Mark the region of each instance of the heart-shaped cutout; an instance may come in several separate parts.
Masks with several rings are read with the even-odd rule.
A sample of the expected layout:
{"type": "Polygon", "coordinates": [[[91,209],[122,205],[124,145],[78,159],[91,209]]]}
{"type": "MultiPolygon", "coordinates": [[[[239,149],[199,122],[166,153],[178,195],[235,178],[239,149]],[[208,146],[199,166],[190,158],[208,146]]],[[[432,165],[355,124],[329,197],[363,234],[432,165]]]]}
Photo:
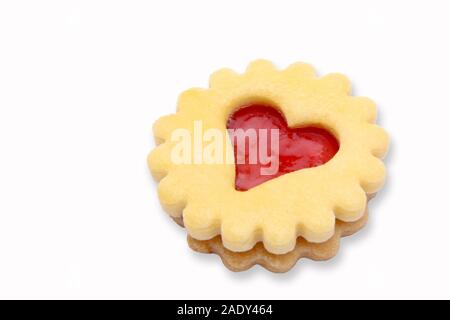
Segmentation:
{"type": "Polygon", "coordinates": [[[329,132],[322,128],[315,127],[289,128],[283,115],[273,107],[257,104],[240,107],[229,117],[227,125],[234,148],[234,152],[236,167],[235,189],[239,191],[246,191],[267,181],[291,172],[303,169],[320,166],[332,159],[339,149],[339,144],[336,138],[329,132]]]}

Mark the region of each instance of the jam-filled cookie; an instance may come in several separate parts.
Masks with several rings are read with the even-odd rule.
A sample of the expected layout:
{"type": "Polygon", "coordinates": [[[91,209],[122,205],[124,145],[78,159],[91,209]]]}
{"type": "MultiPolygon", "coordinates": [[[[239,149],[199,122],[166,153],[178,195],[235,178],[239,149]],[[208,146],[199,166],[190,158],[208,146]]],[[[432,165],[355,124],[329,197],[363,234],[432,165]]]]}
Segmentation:
{"type": "Polygon", "coordinates": [[[385,168],[382,159],[388,150],[388,137],[384,130],[375,124],[377,107],[369,98],[350,96],[350,84],[345,76],[338,74],[317,77],[312,67],[302,63],[296,63],[283,70],[277,70],[269,61],[259,60],[250,64],[244,74],[238,74],[228,69],[217,71],[211,76],[209,89],[191,89],[180,95],[177,113],[159,119],[154,126],[154,134],[158,146],[149,154],[148,163],[153,176],[159,181],[158,192],[162,206],[175,221],[187,229],[189,246],[196,251],[220,255],[225,265],[235,271],[242,271],[258,263],[273,272],[286,272],[302,257],[318,260],[331,259],[337,252],[341,237],[349,235],[363,227],[367,219],[367,201],[382,187],[385,177],[385,168]]]}

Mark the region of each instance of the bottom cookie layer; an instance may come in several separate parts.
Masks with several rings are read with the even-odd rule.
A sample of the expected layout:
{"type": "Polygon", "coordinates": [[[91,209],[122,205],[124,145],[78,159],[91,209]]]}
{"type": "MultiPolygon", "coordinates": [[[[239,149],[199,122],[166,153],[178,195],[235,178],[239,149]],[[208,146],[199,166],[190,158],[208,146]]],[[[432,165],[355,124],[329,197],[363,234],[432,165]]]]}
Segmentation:
{"type": "Polygon", "coordinates": [[[364,227],[368,219],[367,208],[366,212],[362,218],[355,222],[349,223],[336,221],[335,233],[333,237],[324,243],[311,243],[300,237],[298,239],[294,250],[288,253],[279,255],[273,254],[267,251],[264,247],[262,243],[257,243],[253,249],[245,252],[234,252],[227,249],[223,246],[220,235],[210,240],[197,240],[188,235],[188,243],[191,249],[198,252],[205,253],[213,253],[220,256],[225,266],[233,271],[244,271],[257,264],[273,272],[281,273],[290,270],[296,263],[299,259],[304,258],[320,261],[331,259],[337,254],[340,244],[340,238],[348,236],[353,234],[364,227]]]}

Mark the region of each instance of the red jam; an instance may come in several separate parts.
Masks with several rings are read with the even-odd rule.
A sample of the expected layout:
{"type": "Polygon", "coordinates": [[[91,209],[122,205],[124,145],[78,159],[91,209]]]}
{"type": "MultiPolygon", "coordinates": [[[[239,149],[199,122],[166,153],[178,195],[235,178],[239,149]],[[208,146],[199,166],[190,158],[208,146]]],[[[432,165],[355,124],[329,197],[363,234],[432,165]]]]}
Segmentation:
{"type": "Polygon", "coordinates": [[[235,189],[241,191],[246,191],[267,181],[285,174],[302,169],[319,166],[329,161],[337,152],[339,148],[339,143],[331,133],[324,129],[315,127],[289,128],[283,115],[275,109],[269,106],[254,104],[240,108],[230,116],[227,125],[228,130],[244,129],[242,130],[256,129],[252,132],[257,132],[256,139],[245,139],[245,148],[239,147],[238,139],[234,136],[233,140],[236,169],[235,189]],[[278,149],[276,143],[272,143],[272,137],[278,137],[278,149]],[[238,149],[242,150],[238,162],[238,149]],[[278,136],[270,134],[276,131],[278,136]],[[267,156],[261,159],[261,154],[267,156]],[[262,174],[264,167],[267,171],[262,174]],[[262,131],[259,129],[268,129],[262,131]]]}

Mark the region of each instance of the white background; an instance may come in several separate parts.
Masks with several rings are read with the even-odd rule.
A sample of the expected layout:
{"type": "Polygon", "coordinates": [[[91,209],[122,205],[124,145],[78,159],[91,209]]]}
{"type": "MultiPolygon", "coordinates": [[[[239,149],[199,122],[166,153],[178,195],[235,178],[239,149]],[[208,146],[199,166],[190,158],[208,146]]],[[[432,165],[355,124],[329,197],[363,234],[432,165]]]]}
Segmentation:
{"type": "Polygon", "coordinates": [[[449,208],[450,156],[448,145],[450,133],[450,49],[449,45],[450,7],[449,1],[203,1],[0,1],[0,298],[268,298],[450,298],[449,208]],[[272,274],[258,266],[244,273],[232,273],[223,266],[217,256],[193,253],[187,246],[184,231],[171,221],[161,209],[146,164],[146,155],[154,147],[150,126],[160,116],[174,112],[177,95],[187,88],[207,85],[209,73],[224,66],[243,71],[247,63],[256,58],[272,59],[280,68],[298,60],[313,64],[321,75],[331,72],[343,72],[353,81],[355,95],[371,96],[379,106],[379,122],[390,133],[392,144],[386,163],[389,175],[385,188],[370,205],[371,213],[369,225],[357,235],[343,240],[340,255],[328,262],[302,261],[288,274],[272,274]]]}

